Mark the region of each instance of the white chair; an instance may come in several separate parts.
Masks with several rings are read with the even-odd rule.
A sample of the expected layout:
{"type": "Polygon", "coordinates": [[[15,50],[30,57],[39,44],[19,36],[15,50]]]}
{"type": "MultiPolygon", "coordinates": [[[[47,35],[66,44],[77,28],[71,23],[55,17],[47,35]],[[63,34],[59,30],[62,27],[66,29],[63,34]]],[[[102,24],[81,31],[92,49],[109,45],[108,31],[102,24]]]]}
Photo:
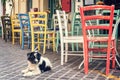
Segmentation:
{"type": "Polygon", "coordinates": [[[61,43],[60,41],[61,45],[60,44],[61,48],[61,65],[63,65],[65,61],[66,63],[68,59],[69,54],[71,56],[82,56],[84,55],[79,52],[82,52],[83,54],[83,50],[79,51],[77,51],[73,52],[68,49],[68,43],[83,43],[83,36],[72,36],[69,34],[68,33],[68,25],[67,24],[68,20],[67,20],[65,11],[56,10],[58,20],[60,35],[60,39],[61,43]],[[78,53],[75,53],[76,52],[78,53]]]}
{"type": "Polygon", "coordinates": [[[58,52],[59,43],[60,39],[59,34],[59,26],[57,16],[56,14],[53,14],[53,19],[52,17],[53,24],[54,25],[52,25],[55,32],[56,40],[56,44],[55,42],[56,46],[55,44],[56,50],[58,52]]]}

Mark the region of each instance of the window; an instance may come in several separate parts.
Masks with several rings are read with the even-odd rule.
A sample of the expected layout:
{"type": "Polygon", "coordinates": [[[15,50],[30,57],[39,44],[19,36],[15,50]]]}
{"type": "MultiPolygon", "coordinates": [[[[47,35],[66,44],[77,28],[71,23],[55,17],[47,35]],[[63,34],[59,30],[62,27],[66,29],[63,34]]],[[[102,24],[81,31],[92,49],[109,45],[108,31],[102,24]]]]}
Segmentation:
{"type": "Polygon", "coordinates": [[[82,0],[85,2],[83,2],[85,6],[90,5],[94,5],[95,4],[95,0],[82,0]]]}

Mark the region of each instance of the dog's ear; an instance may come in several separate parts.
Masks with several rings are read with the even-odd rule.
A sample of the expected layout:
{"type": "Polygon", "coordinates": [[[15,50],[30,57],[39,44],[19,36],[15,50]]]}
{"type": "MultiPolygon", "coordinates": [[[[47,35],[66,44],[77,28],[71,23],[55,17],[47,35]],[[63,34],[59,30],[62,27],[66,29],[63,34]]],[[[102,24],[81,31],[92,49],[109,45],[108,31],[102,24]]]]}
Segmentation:
{"type": "Polygon", "coordinates": [[[40,62],[41,55],[38,51],[37,54],[37,58],[40,62]]]}
{"type": "Polygon", "coordinates": [[[30,57],[30,54],[32,53],[27,53],[27,57],[30,57]]]}

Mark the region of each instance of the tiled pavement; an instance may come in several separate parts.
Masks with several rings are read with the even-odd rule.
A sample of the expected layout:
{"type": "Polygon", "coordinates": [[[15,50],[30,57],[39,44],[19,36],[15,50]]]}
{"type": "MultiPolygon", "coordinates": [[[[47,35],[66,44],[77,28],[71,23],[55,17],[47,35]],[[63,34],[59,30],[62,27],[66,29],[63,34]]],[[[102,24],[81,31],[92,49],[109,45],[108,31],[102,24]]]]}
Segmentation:
{"type": "Polygon", "coordinates": [[[62,67],[60,64],[60,53],[52,53],[52,51],[48,50],[47,53],[48,54],[42,55],[48,57],[51,61],[53,65],[53,67],[52,71],[49,71],[36,76],[27,77],[23,77],[21,73],[21,69],[22,70],[27,66],[26,53],[30,52],[30,50],[29,49],[21,50],[19,45],[12,45],[12,43],[11,42],[7,42],[3,41],[0,37],[0,80],[120,80],[120,71],[118,70],[112,69],[110,70],[110,74],[111,75],[107,76],[104,75],[105,71],[105,61],[93,61],[89,66],[89,71],[88,75],[85,75],[84,72],[83,65],[81,69],[78,69],[78,67],[82,59],[82,57],[70,57],[68,63],[65,63],[62,67]]]}

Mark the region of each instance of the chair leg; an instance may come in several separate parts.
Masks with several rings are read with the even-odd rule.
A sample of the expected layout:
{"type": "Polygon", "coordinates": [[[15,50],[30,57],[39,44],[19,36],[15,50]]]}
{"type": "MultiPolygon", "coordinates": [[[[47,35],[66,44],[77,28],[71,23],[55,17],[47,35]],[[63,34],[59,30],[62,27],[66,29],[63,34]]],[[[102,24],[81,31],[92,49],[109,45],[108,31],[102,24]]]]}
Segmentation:
{"type": "Polygon", "coordinates": [[[113,50],[112,53],[113,56],[112,61],[112,68],[115,68],[115,50],[113,50]]]}
{"type": "Polygon", "coordinates": [[[110,59],[107,59],[111,57],[107,57],[106,66],[106,75],[110,74],[109,73],[110,67],[109,68],[110,63],[110,59]]]}
{"type": "Polygon", "coordinates": [[[113,55],[112,62],[112,68],[115,68],[115,55],[116,51],[115,53],[116,45],[115,46],[116,42],[114,41],[112,41],[112,43],[114,47],[114,49],[112,51],[112,57],[113,55]]]}
{"type": "MultiPolygon", "coordinates": [[[[47,40],[47,41],[46,45],[47,43],[47,48],[50,49],[50,41],[52,40],[47,40]]],[[[50,38],[51,36],[51,34],[49,34],[48,33],[47,38],[50,38]]],[[[52,36],[53,38],[53,33],[52,36]]]]}
{"type": "Polygon", "coordinates": [[[56,46],[55,41],[55,34],[53,32],[52,42],[53,40],[52,44],[53,43],[52,47],[53,45],[53,51],[55,51],[55,44],[56,46]]]}
{"type": "Polygon", "coordinates": [[[68,52],[68,43],[65,43],[65,62],[69,61],[68,60],[68,54],[67,56],[68,52]]]}
{"type": "Polygon", "coordinates": [[[41,41],[40,38],[41,37],[39,33],[37,36],[37,43],[38,41],[37,47],[38,45],[38,50],[40,50],[40,44],[42,43],[38,43],[41,41]]]}
{"type": "Polygon", "coordinates": [[[20,30],[20,46],[22,43],[22,34],[20,30]]]}
{"type": "Polygon", "coordinates": [[[32,41],[32,46],[31,51],[34,51],[34,45],[35,43],[34,38],[34,34],[32,34],[32,39],[31,43],[32,41]]]}
{"type": "Polygon", "coordinates": [[[44,46],[43,50],[43,54],[45,54],[46,48],[46,39],[47,35],[45,33],[44,36],[44,44],[43,48],[44,46]]]}
{"type": "MultiPolygon", "coordinates": [[[[76,51],[79,51],[79,45],[80,44],[76,43],[76,51]]],[[[77,37],[79,35],[80,31],[79,27],[77,27],[77,37]]]]}
{"type": "MultiPolygon", "coordinates": [[[[90,42],[89,45],[89,47],[93,48],[94,46],[94,42],[90,42]]],[[[92,62],[93,61],[92,58],[89,58],[89,62],[92,62]]],[[[88,54],[92,55],[93,53],[93,51],[89,51],[91,52],[88,54]]]]}
{"type": "Polygon", "coordinates": [[[57,30],[57,32],[56,36],[57,34],[56,39],[56,51],[58,52],[59,40],[60,40],[59,37],[59,32],[57,30]]]}
{"type": "Polygon", "coordinates": [[[21,44],[23,50],[24,48],[24,33],[22,31],[22,46],[21,44]]]}
{"type": "Polygon", "coordinates": [[[7,36],[8,38],[7,34],[7,30],[5,36],[5,40],[7,43],[7,36]]]}
{"type": "Polygon", "coordinates": [[[5,28],[5,40],[7,43],[7,34],[6,25],[5,28]]]}
{"type": "Polygon", "coordinates": [[[65,64],[64,63],[64,45],[61,41],[61,65],[65,64]]]}
{"type": "Polygon", "coordinates": [[[106,63],[106,75],[110,74],[109,73],[110,67],[110,48],[108,44],[107,58],[106,63]]]}
{"type": "Polygon", "coordinates": [[[28,33],[28,49],[30,49],[30,41],[31,43],[30,38],[30,33],[28,33]]]}
{"type": "Polygon", "coordinates": [[[13,35],[12,39],[12,43],[14,46],[15,39],[14,41],[15,35],[13,31],[12,33],[12,37],[13,35]]]}
{"type": "Polygon", "coordinates": [[[88,42],[84,43],[84,66],[85,74],[88,74],[88,59],[89,61],[88,55],[89,57],[88,52],[88,48],[87,43],[88,42]]]}

